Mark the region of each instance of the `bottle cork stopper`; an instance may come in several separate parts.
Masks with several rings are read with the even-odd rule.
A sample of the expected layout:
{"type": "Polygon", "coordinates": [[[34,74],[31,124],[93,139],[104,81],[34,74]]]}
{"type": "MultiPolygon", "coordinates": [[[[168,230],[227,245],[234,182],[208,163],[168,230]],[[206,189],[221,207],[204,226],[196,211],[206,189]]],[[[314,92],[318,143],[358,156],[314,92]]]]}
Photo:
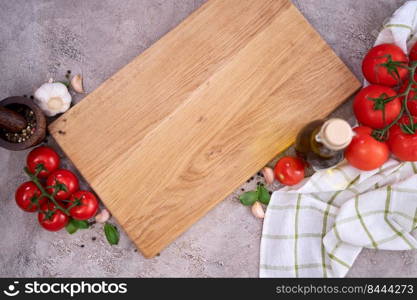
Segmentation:
{"type": "Polygon", "coordinates": [[[320,142],[330,149],[335,151],[344,149],[349,145],[352,139],[353,135],[353,131],[349,123],[343,119],[337,118],[333,118],[328,120],[323,124],[319,133],[320,138],[320,142]]]}

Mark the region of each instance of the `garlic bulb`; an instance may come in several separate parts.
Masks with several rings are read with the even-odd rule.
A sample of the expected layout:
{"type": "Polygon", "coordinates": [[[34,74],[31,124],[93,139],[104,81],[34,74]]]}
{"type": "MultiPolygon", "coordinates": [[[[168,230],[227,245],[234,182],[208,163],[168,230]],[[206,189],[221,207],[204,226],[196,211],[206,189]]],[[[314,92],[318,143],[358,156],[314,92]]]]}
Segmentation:
{"type": "Polygon", "coordinates": [[[72,98],[66,86],[60,82],[48,83],[43,84],[34,92],[35,102],[42,110],[47,116],[54,116],[57,114],[62,113],[68,110],[70,106],[72,98]]]}

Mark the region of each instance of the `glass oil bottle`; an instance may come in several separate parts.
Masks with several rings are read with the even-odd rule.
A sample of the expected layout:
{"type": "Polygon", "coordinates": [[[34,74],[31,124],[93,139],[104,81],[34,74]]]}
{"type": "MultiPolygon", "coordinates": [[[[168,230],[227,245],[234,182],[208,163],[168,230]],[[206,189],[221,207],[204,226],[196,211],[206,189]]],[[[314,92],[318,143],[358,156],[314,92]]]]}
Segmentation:
{"type": "Polygon", "coordinates": [[[295,149],[298,155],[302,158],[315,170],[326,169],[336,166],[344,157],[344,150],[351,142],[353,135],[352,129],[348,122],[339,118],[333,118],[326,120],[316,120],[306,125],[299,133],[296,139],[295,149]]]}

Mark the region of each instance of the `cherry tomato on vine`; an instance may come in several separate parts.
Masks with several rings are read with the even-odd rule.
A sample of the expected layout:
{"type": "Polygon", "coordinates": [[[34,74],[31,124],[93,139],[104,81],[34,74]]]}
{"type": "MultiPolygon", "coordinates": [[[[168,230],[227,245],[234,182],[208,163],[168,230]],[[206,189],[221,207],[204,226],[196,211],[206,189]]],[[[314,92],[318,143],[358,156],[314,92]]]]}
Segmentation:
{"type": "Polygon", "coordinates": [[[408,58],[401,48],[393,44],[382,44],[372,48],[366,55],[362,64],[362,69],[364,76],[370,83],[383,85],[392,87],[401,83],[406,77],[408,73],[408,69],[401,66],[408,66],[408,58]]]}
{"type": "Polygon", "coordinates": [[[98,207],[98,201],[94,194],[88,191],[81,190],[76,192],[71,196],[70,201],[67,206],[75,205],[69,210],[70,216],[77,220],[86,220],[92,217],[97,213],[98,207]]]}
{"type": "Polygon", "coordinates": [[[410,59],[411,63],[413,61],[417,61],[417,43],[415,43],[411,49],[410,53],[409,57],[410,55],[410,59]]]}
{"type": "Polygon", "coordinates": [[[285,185],[294,185],[299,183],[305,176],[305,164],[300,158],[287,156],[281,158],[277,163],[274,168],[274,173],[277,180],[281,183],[285,185]]]}
{"type": "Polygon", "coordinates": [[[363,126],[360,126],[353,129],[355,133],[356,133],[351,142],[345,151],[345,157],[350,164],[354,167],[360,170],[369,171],[380,167],[388,160],[389,156],[389,149],[386,143],[376,140],[372,135],[372,128],[363,126]]]}
{"type": "Polygon", "coordinates": [[[69,217],[64,213],[60,210],[56,208],[56,207],[53,203],[49,202],[50,203],[45,203],[42,205],[38,214],[38,220],[41,226],[45,229],[51,231],[56,231],[60,230],[66,226],[69,220],[69,217]]]}
{"type": "Polygon", "coordinates": [[[45,146],[41,146],[34,149],[28,154],[27,159],[27,164],[28,170],[32,173],[36,173],[36,167],[40,164],[42,164],[44,168],[37,176],[41,178],[45,178],[52,172],[59,168],[60,159],[58,155],[52,148],[45,146]]]}
{"type": "Polygon", "coordinates": [[[389,98],[397,95],[397,93],[392,89],[388,87],[377,85],[369,85],[361,90],[354,98],[353,107],[354,113],[358,121],[363,125],[376,129],[382,128],[394,121],[401,112],[401,101],[398,97],[388,102],[389,98]]]}
{"type": "MultiPolygon", "coordinates": [[[[410,112],[413,116],[417,116],[417,92],[410,90],[408,96],[407,106],[410,112]]],[[[409,82],[410,81],[406,80],[399,90],[398,94],[405,92],[409,84],[409,82]]],[[[417,87],[417,85],[413,84],[412,86],[411,84],[411,89],[416,89],[417,87]]],[[[414,80],[417,80],[417,73],[414,77],[414,80]]],[[[404,97],[402,97],[402,101],[404,101],[404,97]]]]}
{"type": "MultiPolygon", "coordinates": [[[[403,116],[398,123],[391,128],[389,132],[388,145],[393,154],[401,160],[406,161],[417,161],[417,132],[411,128],[410,124],[410,120],[408,116],[403,116]]],[[[415,117],[412,123],[417,124],[417,119],[415,117]]]]}
{"type": "Polygon", "coordinates": [[[20,185],[16,191],[15,195],[15,199],[18,206],[23,210],[27,212],[33,212],[37,211],[40,206],[47,201],[47,198],[43,197],[39,199],[38,198],[41,194],[41,192],[34,182],[28,181],[20,185]]]}
{"type": "Polygon", "coordinates": [[[49,175],[46,183],[48,187],[48,193],[53,194],[55,190],[51,187],[56,185],[57,183],[65,185],[67,191],[60,190],[56,193],[55,198],[57,200],[65,200],[69,199],[72,194],[76,192],[79,188],[79,182],[75,174],[68,170],[64,169],[58,169],[49,175]]]}

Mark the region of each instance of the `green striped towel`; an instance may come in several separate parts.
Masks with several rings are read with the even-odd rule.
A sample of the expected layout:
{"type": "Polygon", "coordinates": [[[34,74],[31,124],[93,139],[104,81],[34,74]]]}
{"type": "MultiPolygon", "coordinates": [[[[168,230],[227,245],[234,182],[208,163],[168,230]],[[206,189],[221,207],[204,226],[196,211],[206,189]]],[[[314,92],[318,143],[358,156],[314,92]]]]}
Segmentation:
{"type": "Polygon", "coordinates": [[[287,187],[273,193],[265,218],[261,243],[260,277],[344,277],[363,247],[377,249],[404,250],[417,248],[417,240],[410,233],[417,228],[417,164],[410,162],[404,163],[391,159],[382,168],[367,172],[362,172],[345,163],[333,169],[319,171],[295,187],[287,187]]]}

